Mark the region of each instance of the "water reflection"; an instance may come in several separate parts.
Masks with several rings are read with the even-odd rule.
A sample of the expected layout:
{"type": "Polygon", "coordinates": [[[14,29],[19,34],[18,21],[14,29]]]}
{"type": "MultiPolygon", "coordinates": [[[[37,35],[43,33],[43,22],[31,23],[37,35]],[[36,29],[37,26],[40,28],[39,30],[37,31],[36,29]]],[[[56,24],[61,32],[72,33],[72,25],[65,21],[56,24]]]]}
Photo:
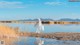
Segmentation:
{"type": "Polygon", "coordinates": [[[22,38],[14,39],[4,39],[6,40],[4,45],[80,45],[80,41],[69,41],[59,40],[51,39],[41,38],[29,37],[28,38],[26,37],[24,38],[23,36],[22,38]],[[35,39],[36,39],[36,40],[35,41],[35,39]]]}
{"type": "Polygon", "coordinates": [[[39,39],[41,38],[36,38],[35,45],[44,45],[44,40],[39,39]]]}

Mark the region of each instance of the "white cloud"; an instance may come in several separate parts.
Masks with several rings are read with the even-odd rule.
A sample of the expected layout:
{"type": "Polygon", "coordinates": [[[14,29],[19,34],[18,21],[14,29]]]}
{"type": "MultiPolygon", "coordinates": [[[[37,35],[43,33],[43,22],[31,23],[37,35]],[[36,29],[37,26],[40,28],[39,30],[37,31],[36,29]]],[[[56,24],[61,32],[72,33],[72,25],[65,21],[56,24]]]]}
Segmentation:
{"type": "Polygon", "coordinates": [[[0,1],[0,8],[24,8],[23,3],[21,2],[14,2],[4,1],[0,1]]]}
{"type": "Polygon", "coordinates": [[[53,5],[51,6],[60,5],[64,5],[66,3],[60,2],[46,2],[43,4],[48,5],[53,5]]]}

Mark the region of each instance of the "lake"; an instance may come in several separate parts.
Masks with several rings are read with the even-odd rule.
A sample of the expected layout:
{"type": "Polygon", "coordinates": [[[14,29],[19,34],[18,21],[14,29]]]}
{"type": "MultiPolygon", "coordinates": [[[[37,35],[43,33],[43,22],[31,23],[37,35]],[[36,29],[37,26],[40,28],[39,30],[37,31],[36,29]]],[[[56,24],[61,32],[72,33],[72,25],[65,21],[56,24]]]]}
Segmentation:
{"type": "MultiPolygon", "coordinates": [[[[12,41],[14,42],[10,45],[80,45],[80,41],[66,41],[53,39],[42,38],[28,37],[20,37],[16,40],[18,41],[12,41]]],[[[59,25],[55,24],[53,25],[44,25],[45,30],[42,32],[47,33],[60,32],[80,32],[80,25],[72,24],[74,25],[59,25]]],[[[16,24],[12,23],[14,24],[4,24],[12,27],[19,27],[20,29],[20,31],[35,32],[36,31],[36,27],[32,24],[16,24]]]]}

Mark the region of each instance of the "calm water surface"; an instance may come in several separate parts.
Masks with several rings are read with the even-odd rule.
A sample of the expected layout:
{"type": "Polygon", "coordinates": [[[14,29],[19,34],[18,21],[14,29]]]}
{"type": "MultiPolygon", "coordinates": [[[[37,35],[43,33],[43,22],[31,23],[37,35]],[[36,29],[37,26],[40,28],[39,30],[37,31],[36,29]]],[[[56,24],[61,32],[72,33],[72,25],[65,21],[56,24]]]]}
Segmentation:
{"type": "MultiPolygon", "coordinates": [[[[13,42],[13,44],[11,45],[15,44],[13,45],[80,45],[80,41],[65,41],[52,39],[41,38],[29,37],[19,37],[17,41],[13,42]]],[[[80,32],[80,25],[44,25],[45,27],[44,33],[48,33],[57,32],[80,32]]],[[[36,31],[36,27],[35,29],[34,25],[28,24],[5,24],[12,27],[19,27],[21,32],[22,31],[35,32],[36,31]]]]}

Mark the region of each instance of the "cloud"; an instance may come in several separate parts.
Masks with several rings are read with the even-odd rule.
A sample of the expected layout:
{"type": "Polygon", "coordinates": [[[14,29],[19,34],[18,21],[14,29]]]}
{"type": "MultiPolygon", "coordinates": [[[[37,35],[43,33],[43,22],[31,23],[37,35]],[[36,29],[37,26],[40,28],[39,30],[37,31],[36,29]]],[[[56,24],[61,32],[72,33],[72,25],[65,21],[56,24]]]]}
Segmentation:
{"type": "Polygon", "coordinates": [[[21,2],[14,2],[4,1],[0,1],[0,8],[24,8],[23,3],[21,2]]]}
{"type": "Polygon", "coordinates": [[[48,5],[53,5],[51,6],[60,5],[64,5],[66,3],[60,2],[46,2],[43,4],[48,5]]]}

